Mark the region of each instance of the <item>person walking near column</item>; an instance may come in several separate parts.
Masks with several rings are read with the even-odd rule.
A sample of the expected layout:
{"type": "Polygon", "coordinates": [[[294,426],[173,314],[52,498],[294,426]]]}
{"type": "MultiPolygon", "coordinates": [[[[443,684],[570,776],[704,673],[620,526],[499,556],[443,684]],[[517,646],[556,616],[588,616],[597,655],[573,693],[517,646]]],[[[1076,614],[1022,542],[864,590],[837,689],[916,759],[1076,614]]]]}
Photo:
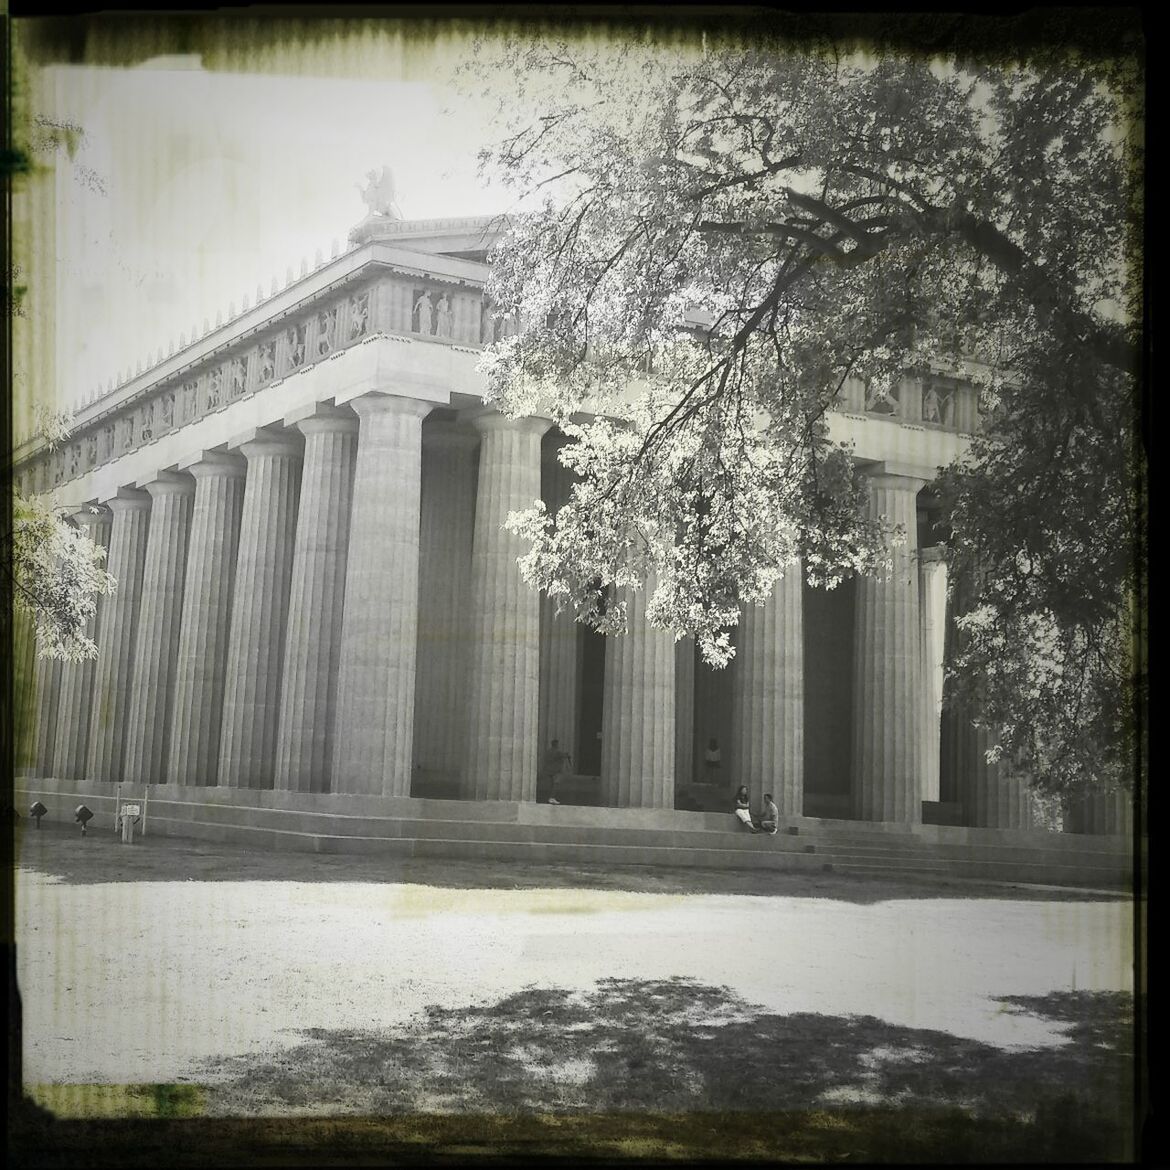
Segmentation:
{"type": "Polygon", "coordinates": [[[556,796],[558,778],[565,771],[570,760],[569,754],[561,749],[557,739],[553,739],[545,751],[538,788],[538,802],[546,802],[555,805],[560,803],[556,796]]]}

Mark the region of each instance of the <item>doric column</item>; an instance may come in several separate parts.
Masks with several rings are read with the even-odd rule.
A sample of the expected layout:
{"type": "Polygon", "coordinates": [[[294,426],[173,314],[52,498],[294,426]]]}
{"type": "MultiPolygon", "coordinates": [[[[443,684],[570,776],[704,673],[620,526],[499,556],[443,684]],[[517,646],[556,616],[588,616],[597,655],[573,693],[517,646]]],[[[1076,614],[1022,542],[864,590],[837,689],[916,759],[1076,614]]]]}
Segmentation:
{"type": "Polygon", "coordinates": [[[335,709],[358,423],[351,411],[319,406],[311,414],[294,422],[306,438],[295,544],[277,740],[275,788],[305,792],[328,792],[335,709]]]}
{"type": "Polygon", "coordinates": [[[413,756],[422,766],[453,778],[460,774],[464,761],[467,680],[469,668],[469,597],[475,500],[475,454],[479,436],[472,430],[445,423],[431,423],[423,428],[423,447],[418,619],[418,649],[413,756]]]}
{"type": "Polygon", "coordinates": [[[463,773],[466,790],[480,800],[531,800],[535,797],[539,700],[539,597],[523,582],[517,560],[526,550],[522,540],[502,528],[509,511],[530,508],[540,495],[540,438],[550,424],[542,418],[511,419],[490,411],[472,419],[481,436],[472,560],[471,618],[472,654],[468,706],[468,732],[463,773]]]}
{"type": "Polygon", "coordinates": [[[686,637],[675,643],[675,717],[676,723],[675,746],[675,775],[676,785],[689,785],[695,780],[694,757],[695,650],[695,643],[693,637],[686,637]]]}
{"type": "Polygon", "coordinates": [[[1090,792],[1066,799],[1063,826],[1065,832],[1095,835],[1119,835],[1131,837],[1134,831],[1132,794],[1124,790],[1110,792],[1090,792]]]}
{"type": "Polygon", "coordinates": [[[894,569],[888,578],[860,577],[856,584],[854,650],[853,784],[852,805],[855,819],[917,823],[921,820],[922,792],[921,701],[917,564],[915,554],[917,523],[916,496],[924,480],[881,470],[869,477],[871,517],[883,517],[904,529],[907,543],[891,549],[894,569]]]}
{"type": "Polygon", "coordinates": [[[354,794],[410,795],[417,642],[422,420],[434,405],[421,401],[371,393],[350,402],[360,418],[341,641],[331,791],[354,794]]]}
{"type": "Polygon", "coordinates": [[[122,779],[127,725],[131,700],[144,571],[151,514],[151,497],[147,492],[125,489],[106,502],[112,516],[107,569],[118,583],[113,594],[106,598],[98,638],[98,657],[96,661],[87,768],[88,778],[111,783],[122,779]]]}
{"type": "Polygon", "coordinates": [[[26,776],[34,774],[36,759],[36,659],[35,624],[32,614],[21,606],[12,606],[12,625],[13,689],[12,693],[14,764],[16,775],[26,776]]]}
{"type": "MultiPolygon", "coordinates": [[[[944,714],[940,730],[940,761],[944,771],[940,777],[941,789],[962,806],[964,824],[973,827],[1012,829],[1031,828],[1033,823],[1033,805],[1026,777],[1012,770],[1009,761],[988,764],[985,753],[995,744],[995,733],[974,724],[980,713],[981,700],[977,689],[964,698],[952,697],[944,714]]],[[[955,581],[952,598],[954,613],[964,614],[970,606],[973,595],[970,574],[955,581]]],[[[954,643],[961,643],[962,636],[955,626],[953,613],[945,633],[954,643]]]]}
{"type": "Polygon", "coordinates": [[[189,475],[163,472],[153,481],[144,485],[152,500],[126,737],[124,777],[134,784],[162,783],[165,778],[174,671],[178,647],[188,539],[195,484],[189,475]]]}
{"type": "Polygon", "coordinates": [[[641,591],[627,590],[627,633],[606,638],[603,703],[601,783],[604,803],[617,807],[674,808],[675,768],[675,644],[672,631],[650,626],[645,617],[646,603],[655,586],[653,575],[641,591]]]}
{"type": "Polygon", "coordinates": [[[1032,804],[1026,777],[1012,770],[1009,761],[987,763],[986,752],[995,745],[995,736],[985,728],[977,727],[968,719],[964,727],[962,744],[964,759],[960,774],[961,780],[960,800],[963,806],[965,823],[973,827],[1008,829],[1026,829],[1032,827],[1032,804]]]}
{"type": "Polygon", "coordinates": [[[259,428],[235,444],[247,463],[228,642],[218,776],[220,786],[269,789],[273,786],[280,691],[301,468],[300,439],[259,428]]]}
{"type": "Polygon", "coordinates": [[[784,577],[777,580],[767,601],[761,606],[741,607],[738,637],[738,670],[735,676],[733,731],[736,783],[748,786],[754,807],[761,806],[763,793],[771,792],[782,816],[799,816],[803,813],[804,736],[803,599],[800,564],[790,566],[784,577]]]}
{"type": "Polygon", "coordinates": [[[55,775],[54,763],[61,670],[62,665],[59,660],[37,657],[35,661],[34,675],[35,703],[34,758],[30,771],[32,775],[40,777],[51,777],[55,775]]]}
{"type": "MultiPolygon", "coordinates": [[[[62,663],[54,756],[54,775],[63,778],[79,779],[85,777],[95,669],[95,660],[62,663]]],[[[108,551],[110,516],[106,510],[86,507],[73,513],[73,519],[88,538],[108,551]]],[[[85,627],[85,635],[97,642],[107,597],[98,597],[94,616],[85,627]]]]}
{"type": "Polygon", "coordinates": [[[944,668],[944,639],[946,611],[947,572],[944,549],[940,546],[920,550],[918,570],[919,592],[919,643],[922,660],[920,670],[923,715],[921,743],[923,752],[922,771],[924,787],[923,800],[940,801],[940,750],[942,695],[944,668]]]}
{"type": "MultiPolygon", "coordinates": [[[[569,753],[577,767],[578,661],[579,627],[571,611],[557,614],[555,600],[541,592],[540,599],[540,695],[538,742],[542,752],[551,739],[557,739],[561,750],[569,753]]],[[[553,514],[569,500],[574,476],[570,469],[563,467],[554,455],[552,461],[544,464],[542,471],[542,491],[546,505],[553,514]]]]}
{"type": "Polygon", "coordinates": [[[227,648],[246,465],[240,456],[209,452],[183,466],[196,479],[177,662],[167,777],[169,784],[215,785],[217,781],[227,648]]]}

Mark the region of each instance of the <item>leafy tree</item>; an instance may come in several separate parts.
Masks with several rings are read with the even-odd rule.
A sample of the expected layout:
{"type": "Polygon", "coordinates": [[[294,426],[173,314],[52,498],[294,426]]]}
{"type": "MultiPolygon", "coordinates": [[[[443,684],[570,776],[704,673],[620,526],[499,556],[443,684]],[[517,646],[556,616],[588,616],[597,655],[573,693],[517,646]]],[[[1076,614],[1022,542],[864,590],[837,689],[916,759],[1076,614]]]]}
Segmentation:
{"type": "MultiPolygon", "coordinates": [[[[39,657],[76,661],[97,657],[97,647],[86,630],[95,613],[98,595],[113,593],[117,581],[101,567],[106,550],[89,538],[70,515],[40,500],[14,496],[11,533],[3,545],[5,567],[16,609],[32,619],[39,657]]],[[[68,434],[69,415],[41,411],[38,428],[51,448],[58,446],[68,434]]]]}
{"type": "Polygon", "coordinates": [[[522,570],[587,623],[606,631],[623,625],[622,590],[654,574],[649,620],[697,639],[708,662],[725,664],[740,603],[758,603],[799,558],[809,582],[831,587],[851,574],[884,572],[892,532],[868,517],[865,482],[825,425],[850,376],[881,397],[903,378],[958,363],[979,391],[983,431],[939,483],[962,634],[950,671],[956,699],[998,732],[1000,751],[1048,790],[1127,779],[1133,767],[1133,703],[1144,687],[1132,639],[1140,580],[1135,409],[1140,346],[1141,116],[1137,58],[1096,61],[1053,55],[1013,65],[928,60],[892,51],[873,57],[708,41],[702,50],[515,38],[493,55],[485,45],[469,72],[499,94],[501,138],[480,161],[522,198],[495,248],[489,292],[501,314],[517,314],[521,327],[484,356],[490,396],[507,412],[547,414],[570,436],[559,458],[581,478],[555,518],[540,505],[509,520],[533,544],[522,570]]]}

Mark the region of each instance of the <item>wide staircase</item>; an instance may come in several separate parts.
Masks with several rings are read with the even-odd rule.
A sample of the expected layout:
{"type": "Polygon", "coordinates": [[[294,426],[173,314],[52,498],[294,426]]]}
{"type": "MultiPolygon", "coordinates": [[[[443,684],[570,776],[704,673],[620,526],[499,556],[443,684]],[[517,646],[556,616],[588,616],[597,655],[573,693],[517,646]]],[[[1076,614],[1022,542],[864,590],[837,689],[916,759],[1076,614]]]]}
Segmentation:
{"type": "MultiPolygon", "coordinates": [[[[970,880],[1121,890],[1133,887],[1133,843],[1125,838],[1028,831],[975,829],[929,824],[912,826],[805,817],[783,818],[777,835],[746,832],[729,813],[617,808],[565,803],[558,805],[403,797],[345,796],[236,789],[151,786],[148,792],[123,786],[121,797],[144,803],[144,832],[236,844],[244,848],[595,866],[670,866],[918,878],[926,882],[970,880]]],[[[16,810],[23,818],[35,800],[47,807],[46,820],[73,822],[76,805],[85,804],[95,815],[89,831],[114,830],[116,789],[110,785],[43,779],[17,779],[16,810]]]]}

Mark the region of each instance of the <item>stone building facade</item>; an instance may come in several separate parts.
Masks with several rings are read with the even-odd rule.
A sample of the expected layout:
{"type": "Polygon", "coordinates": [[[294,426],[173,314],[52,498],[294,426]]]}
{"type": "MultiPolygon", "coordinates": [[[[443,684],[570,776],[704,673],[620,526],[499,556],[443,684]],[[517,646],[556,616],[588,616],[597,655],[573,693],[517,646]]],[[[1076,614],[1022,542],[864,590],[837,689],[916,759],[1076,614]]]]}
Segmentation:
{"type": "Polygon", "coordinates": [[[724,777],[774,794],[783,813],[914,823],[943,813],[971,826],[1027,828],[1032,814],[1022,781],[985,764],[983,740],[960,720],[939,717],[947,616],[945,563],[931,541],[929,484],[978,426],[975,392],[955,376],[909,382],[878,402],[853,383],[830,420],[834,438],[851,440],[870,480],[872,506],[912,534],[889,581],[860,579],[830,593],[809,589],[793,574],[778,583],[768,603],[743,613],[732,668],[714,673],[697,658],[693,644],[647,626],[636,597],[627,636],[606,639],[577,625],[521,582],[518,541],[500,527],[507,513],[543,496],[553,507],[569,488],[547,419],[512,420],[484,406],[476,365],[482,345],[513,328],[484,300],[486,220],[403,221],[373,214],[352,233],[349,248],[163,357],[151,368],[83,406],[71,441],[53,453],[30,444],[17,452],[16,489],[67,505],[107,551],[118,592],[102,601],[94,626],[100,657],[85,664],[36,663],[36,738],[30,774],[64,779],[386,796],[443,795],[473,800],[534,800],[540,747],[557,737],[579,773],[598,776],[600,804],[673,808],[703,771],[703,748],[712,736],[721,743],[724,777]]]}

